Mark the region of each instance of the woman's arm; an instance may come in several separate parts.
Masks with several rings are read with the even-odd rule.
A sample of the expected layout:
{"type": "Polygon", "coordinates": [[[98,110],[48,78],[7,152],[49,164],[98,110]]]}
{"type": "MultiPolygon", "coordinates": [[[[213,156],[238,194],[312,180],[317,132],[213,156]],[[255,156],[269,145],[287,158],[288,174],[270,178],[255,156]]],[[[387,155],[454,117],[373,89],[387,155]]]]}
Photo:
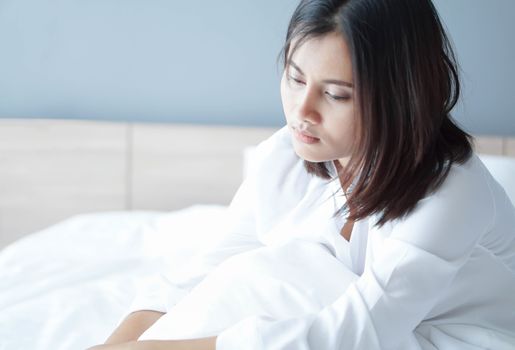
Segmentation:
{"type": "Polygon", "coordinates": [[[95,346],[86,350],[216,350],[216,336],[213,337],[188,340],[155,340],[133,341],[119,344],[95,346]]]}
{"type": "Polygon", "coordinates": [[[134,312],[128,315],[118,327],[113,332],[106,341],[105,344],[115,344],[124,343],[137,340],[141,334],[156,322],[164,313],[156,311],[143,310],[134,312]]]}

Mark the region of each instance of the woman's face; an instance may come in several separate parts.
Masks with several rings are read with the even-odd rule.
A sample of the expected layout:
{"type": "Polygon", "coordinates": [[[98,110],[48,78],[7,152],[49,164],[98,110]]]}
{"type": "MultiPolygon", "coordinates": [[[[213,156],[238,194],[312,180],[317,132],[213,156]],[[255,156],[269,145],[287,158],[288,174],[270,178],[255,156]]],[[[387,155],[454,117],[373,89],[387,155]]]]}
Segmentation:
{"type": "Polygon", "coordinates": [[[348,160],[353,142],[356,136],[356,117],[354,111],[354,95],[351,59],[348,48],[342,36],[337,33],[330,33],[321,37],[309,39],[298,48],[286,66],[281,82],[281,95],[284,112],[289,129],[291,133],[295,151],[300,158],[313,162],[337,160],[344,166],[348,160]]]}

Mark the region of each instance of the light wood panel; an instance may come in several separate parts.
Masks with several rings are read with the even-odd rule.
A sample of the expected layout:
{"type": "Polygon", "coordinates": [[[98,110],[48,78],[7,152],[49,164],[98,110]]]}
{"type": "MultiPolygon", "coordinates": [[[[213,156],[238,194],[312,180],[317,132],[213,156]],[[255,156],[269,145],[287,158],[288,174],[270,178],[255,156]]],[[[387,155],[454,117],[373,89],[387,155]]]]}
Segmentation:
{"type": "Polygon", "coordinates": [[[475,138],[475,151],[479,153],[495,155],[503,155],[503,139],[499,137],[491,136],[483,136],[475,138]]]}
{"type": "Polygon", "coordinates": [[[229,204],[243,177],[243,151],[245,147],[254,145],[269,137],[276,130],[271,128],[248,128],[207,126],[134,124],[132,130],[132,175],[131,202],[134,209],[173,210],[200,203],[229,204]]]}
{"type": "Polygon", "coordinates": [[[515,157],[515,138],[505,138],[504,141],[503,154],[508,156],[515,157]]]}
{"type": "Polygon", "coordinates": [[[78,213],[124,209],[126,205],[126,125],[122,124],[74,121],[16,120],[2,120],[0,124],[0,247],[23,235],[43,228],[78,213]]]}

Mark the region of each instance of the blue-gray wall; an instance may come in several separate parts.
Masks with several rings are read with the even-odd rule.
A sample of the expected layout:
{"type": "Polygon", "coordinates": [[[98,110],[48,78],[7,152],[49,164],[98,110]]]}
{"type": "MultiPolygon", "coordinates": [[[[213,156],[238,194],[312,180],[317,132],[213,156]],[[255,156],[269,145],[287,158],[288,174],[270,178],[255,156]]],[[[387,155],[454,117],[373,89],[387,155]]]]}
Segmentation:
{"type": "MultiPolygon", "coordinates": [[[[187,1],[165,0],[0,0],[0,117],[31,117],[182,122],[198,123],[278,126],[283,122],[278,86],[280,70],[276,62],[289,18],[298,0],[209,0],[187,1]]],[[[436,4],[453,37],[464,73],[465,96],[455,114],[459,122],[470,132],[485,134],[515,135],[515,94],[512,86],[515,79],[515,48],[513,42],[515,31],[515,0],[435,0],[436,4]]]]}
{"type": "Polygon", "coordinates": [[[479,134],[508,135],[515,135],[515,0],[433,0],[442,18],[446,25],[455,45],[462,72],[463,93],[461,102],[455,109],[454,114],[456,118],[467,130],[479,134]]]}

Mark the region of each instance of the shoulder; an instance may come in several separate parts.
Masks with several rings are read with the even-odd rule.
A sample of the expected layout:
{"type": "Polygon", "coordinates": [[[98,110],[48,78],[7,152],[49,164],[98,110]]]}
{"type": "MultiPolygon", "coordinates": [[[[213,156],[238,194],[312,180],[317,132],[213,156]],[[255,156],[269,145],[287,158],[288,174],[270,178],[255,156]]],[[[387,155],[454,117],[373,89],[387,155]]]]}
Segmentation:
{"type": "Polygon", "coordinates": [[[450,209],[452,208],[455,214],[466,213],[469,215],[473,211],[479,210],[483,213],[492,213],[493,205],[493,197],[491,188],[493,180],[484,165],[476,154],[472,153],[468,160],[463,163],[454,163],[451,167],[447,176],[439,188],[422,199],[419,203],[421,207],[424,203],[435,203],[432,205],[444,205],[450,209]]]}
{"type": "Polygon", "coordinates": [[[453,164],[446,178],[439,188],[419,201],[413,210],[403,218],[395,220],[389,225],[391,237],[406,242],[450,260],[459,256],[476,244],[485,233],[489,231],[494,223],[495,215],[495,204],[491,188],[492,180],[486,168],[475,153],[468,160],[461,164],[453,164]]]}
{"type": "Polygon", "coordinates": [[[464,205],[463,200],[474,199],[475,203],[481,201],[483,207],[492,201],[491,186],[492,179],[484,165],[476,154],[473,152],[469,159],[463,163],[455,163],[452,165],[448,175],[442,184],[433,194],[427,197],[434,200],[445,196],[449,200],[459,201],[464,205]]]}
{"type": "Polygon", "coordinates": [[[489,210],[493,205],[493,200],[491,188],[493,180],[484,165],[476,154],[474,153],[463,163],[456,163],[452,164],[446,177],[437,189],[427,194],[421,199],[418,202],[411,212],[403,218],[395,220],[393,222],[402,222],[416,214],[422,212],[427,212],[431,210],[451,210],[454,215],[470,214],[470,210],[480,210],[484,212],[489,210]]]}

